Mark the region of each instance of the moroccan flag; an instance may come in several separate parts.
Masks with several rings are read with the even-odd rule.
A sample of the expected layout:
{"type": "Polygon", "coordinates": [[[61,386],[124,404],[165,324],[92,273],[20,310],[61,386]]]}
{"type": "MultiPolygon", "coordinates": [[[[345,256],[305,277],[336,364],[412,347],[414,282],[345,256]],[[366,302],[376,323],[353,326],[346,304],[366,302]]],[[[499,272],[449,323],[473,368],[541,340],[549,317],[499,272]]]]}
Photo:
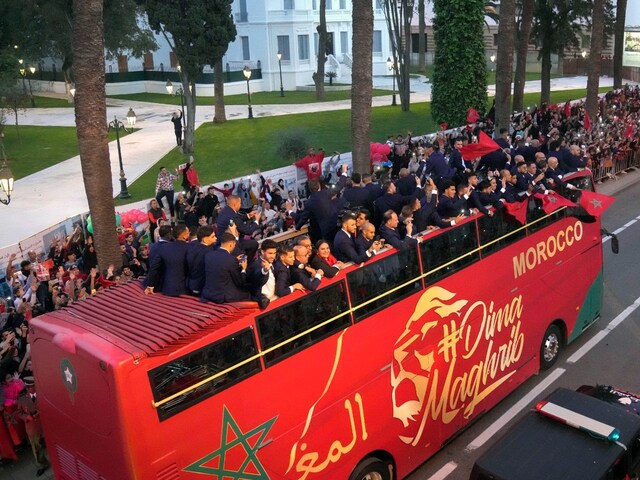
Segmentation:
{"type": "Polygon", "coordinates": [[[567,101],[564,106],[564,114],[567,118],[571,116],[571,102],[569,101],[567,101]]]}
{"type": "Polygon", "coordinates": [[[495,151],[501,148],[498,144],[485,133],[480,131],[478,143],[474,143],[464,146],[460,149],[463,159],[467,160],[471,160],[495,151]]]}
{"type": "Polygon", "coordinates": [[[634,124],[630,123],[626,125],[625,136],[626,138],[630,138],[633,134],[633,125],[634,124]]]}
{"type": "Polygon", "coordinates": [[[615,201],[614,197],[609,196],[586,190],[582,190],[580,198],[580,204],[590,215],[598,217],[615,201]]]}
{"type": "Polygon", "coordinates": [[[467,116],[466,121],[467,124],[472,124],[478,121],[479,117],[477,110],[472,107],[470,107],[467,112],[467,116]]]}
{"type": "Polygon", "coordinates": [[[551,192],[548,194],[535,193],[534,196],[542,201],[542,207],[546,214],[549,214],[561,207],[566,206],[576,206],[576,204],[565,198],[559,195],[554,192],[551,192]]]}
{"type": "Polygon", "coordinates": [[[528,206],[529,198],[528,196],[524,201],[520,202],[508,202],[504,204],[504,206],[508,214],[512,216],[523,225],[526,223],[527,210],[528,206]]]}
{"type": "Polygon", "coordinates": [[[589,114],[585,110],[584,121],[584,127],[586,131],[591,131],[592,125],[591,127],[591,122],[589,114]]]}

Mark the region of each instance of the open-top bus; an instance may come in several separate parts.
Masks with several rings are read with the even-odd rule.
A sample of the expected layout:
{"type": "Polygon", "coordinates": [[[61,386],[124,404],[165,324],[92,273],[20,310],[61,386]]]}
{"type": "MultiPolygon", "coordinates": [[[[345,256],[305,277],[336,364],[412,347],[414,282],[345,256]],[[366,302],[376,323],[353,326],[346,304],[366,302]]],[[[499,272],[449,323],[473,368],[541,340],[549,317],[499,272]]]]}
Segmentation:
{"type": "MultiPolygon", "coordinates": [[[[296,293],[273,302],[265,312],[248,305],[213,305],[188,297],[145,296],[138,282],[113,288],[87,301],[32,319],[30,333],[40,406],[49,454],[58,480],[113,479],[212,479],[381,480],[403,478],[442,447],[449,439],[532,375],[554,363],[562,346],[575,339],[600,316],[602,281],[602,245],[600,221],[579,207],[562,207],[548,215],[532,200],[525,226],[498,211],[494,216],[474,215],[455,227],[424,234],[415,249],[387,251],[361,266],[351,266],[310,294],[296,293]]],[[[583,188],[593,188],[590,174],[582,172],[570,180],[583,188]]]]}

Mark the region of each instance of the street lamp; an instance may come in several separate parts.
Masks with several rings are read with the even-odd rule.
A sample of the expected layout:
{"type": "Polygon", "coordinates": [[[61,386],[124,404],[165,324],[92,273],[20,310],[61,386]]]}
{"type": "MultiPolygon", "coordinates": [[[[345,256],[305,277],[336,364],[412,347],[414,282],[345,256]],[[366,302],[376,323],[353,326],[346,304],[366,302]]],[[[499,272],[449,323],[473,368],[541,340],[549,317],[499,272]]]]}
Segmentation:
{"type": "Polygon", "coordinates": [[[36,106],[35,101],[32,90],[31,77],[34,76],[34,75],[36,71],[36,67],[34,66],[30,66],[29,68],[30,76],[26,77],[28,78],[29,91],[31,102],[32,107],[35,108],[36,106]]]}
{"type": "Polygon", "coordinates": [[[248,117],[249,119],[253,119],[253,113],[251,103],[251,98],[250,87],[249,82],[252,74],[252,70],[249,66],[245,66],[242,71],[247,83],[248,108],[248,117]]]}
{"type": "Polygon", "coordinates": [[[135,113],[132,108],[129,108],[129,110],[126,116],[127,118],[127,122],[131,131],[133,131],[133,129],[136,123],[137,117],[135,113]]]}
{"type": "Polygon", "coordinates": [[[280,86],[280,96],[283,97],[285,96],[284,93],[283,87],[282,72],[281,64],[282,54],[279,50],[277,53],[278,64],[279,66],[280,86]]]}
{"type": "Polygon", "coordinates": [[[75,85],[72,85],[69,90],[69,92],[74,99],[76,92],[76,90],[75,85]]]}
{"type": "Polygon", "coordinates": [[[496,59],[496,55],[494,54],[493,53],[490,57],[490,61],[493,63],[495,63],[496,59]]]}
{"type": "MultiPolygon", "coordinates": [[[[183,133],[184,131],[186,134],[187,124],[186,118],[184,112],[184,91],[181,85],[175,92],[175,94],[180,96],[183,127],[183,133]]],[[[174,95],[174,87],[171,81],[167,79],[166,85],[166,89],[170,95],[174,95]]],[[[180,67],[178,65],[178,71],[180,71],[180,67]]]]}
{"type": "Polygon", "coordinates": [[[396,106],[397,104],[396,99],[395,84],[396,68],[395,62],[391,61],[393,60],[389,56],[386,62],[388,70],[392,72],[392,79],[393,77],[392,85],[393,83],[392,92],[392,106],[396,106]]]}
{"type": "Polygon", "coordinates": [[[0,148],[2,152],[2,163],[0,166],[0,191],[4,193],[6,199],[0,198],[0,203],[1,203],[7,206],[10,202],[14,184],[14,177],[8,165],[3,142],[4,134],[0,134],[0,148]]]}
{"type": "Polygon", "coordinates": [[[119,198],[123,199],[130,198],[127,187],[125,173],[124,173],[120,142],[119,133],[120,128],[124,128],[124,124],[120,121],[114,115],[114,120],[109,123],[108,127],[115,129],[120,170],[120,182],[121,190],[119,196],[119,198]]]}

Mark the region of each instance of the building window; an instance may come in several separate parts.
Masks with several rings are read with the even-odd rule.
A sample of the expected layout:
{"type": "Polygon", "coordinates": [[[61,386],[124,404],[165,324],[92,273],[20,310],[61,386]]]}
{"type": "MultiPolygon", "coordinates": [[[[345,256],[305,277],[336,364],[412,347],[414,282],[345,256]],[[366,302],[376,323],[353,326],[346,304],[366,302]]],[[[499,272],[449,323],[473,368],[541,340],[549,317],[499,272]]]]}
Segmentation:
{"type": "Polygon", "coordinates": [[[299,60],[309,60],[309,35],[298,35],[298,56],[299,60]]]}
{"type": "Polygon", "coordinates": [[[372,49],[373,53],[382,53],[382,31],[376,29],[373,33],[373,47],[372,49]]]}
{"type": "Polygon", "coordinates": [[[290,55],[289,36],[277,36],[278,51],[280,51],[282,55],[282,60],[286,61],[290,61],[291,59],[290,55]]]}
{"type": "Polygon", "coordinates": [[[247,36],[241,36],[242,52],[243,56],[243,60],[248,61],[246,60],[250,60],[250,54],[249,37],[247,36]]]}
{"type": "Polygon", "coordinates": [[[240,12],[236,19],[239,22],[248,22],[248,14],[246,0],[240,0],[239,5],[240,12]]]}
{"type": "Polygon", "coordinates": [[[319,45],[319,35],[318,33],[314,33],[314,56],[317,56],[319,45]]]}
{"type": "Polygon", "coordinates": [[[118,55],[117,62],[118,60],[118,68],[119,72],[128,72],[128,56],[126,55],[118,55]]]}
{"type": "Polygon", "coordinates": [[[383,0],[375,0],[375,9],[378,10],[382,10],[383,8],[383,0]]]}
{"type": "Polygon", "coordinates": [[[498,34],[493,34],[493,45],[496,46],[498,45],[498,34]]]}
{"type": "Polygon", "coordinates": [[[332,10],[333,8],[332,4],[332,0],[326,0],[326,10],[332,10]]]}
{"type": "Polygon", "coordinates": [[[172,68],[176,68],[178,65],[178,61],[177,57],[174,52],[170,52],[170,65],[172,68]]]}
{"type": "Polygon", "coordinates": [[[284,9],[287,10],[294,10],[295,8],[295,0],[284,0],[284,9]]]}
{"type": "Polygon", "coordinates": [[[312,10],[317,10],[317,0],[312,0],[312,10]]]}
{"type": "Polygon", "coordinates": [[[153,53],[149,52],[145,53],[144,52],[143,61],[143,69],[146,70],[153,70],[154,68],[154,62],[153,53]]]}
{"type": "MultiPolygon", "coordinates": [[[[419,33],[412,33],[411,38],[411,45],[412,53],[419,53],[419,33]]],[[[428,51],[428,37],[426,33],[424,35],[425,48],[425,52],[428,51]]]]}
{"type": "Polygon", "coordinates": [[[338,7],[342,10],[346,10],[347,6],[346,8],[346,0],[340,0],[340,7],[338,7]]]}
{"type": "Polygon", "coordinates": [[[347,54],[349,50],[348,47],[348,32],[344,31],[340,33],[340,52],[343,54],[347,54]]]}

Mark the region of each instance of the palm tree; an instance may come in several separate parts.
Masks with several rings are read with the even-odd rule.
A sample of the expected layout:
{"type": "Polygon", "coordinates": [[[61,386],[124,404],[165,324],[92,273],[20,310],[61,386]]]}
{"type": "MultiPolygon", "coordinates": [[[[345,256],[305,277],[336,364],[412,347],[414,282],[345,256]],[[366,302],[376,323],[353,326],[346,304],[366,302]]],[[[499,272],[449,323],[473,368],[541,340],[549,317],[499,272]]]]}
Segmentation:
{"type": "Polygon", "coordinates": [[[598,94],[599,80],[601,72],[601,56],[604,36],[605,18],[605,0],[594,0],[593,4],[591,46],[590,49],[588,71],[587,88],[586,109],[592,119],[596,119],[598,111],[598,94]]]}
{"type": "Polygon", "coordinates": [[[627,0],[617,0],[616,9],[615,32],[614,59],[613,73],[614,83],[613,88],[619,88],[622,86],[622,65],[624,45],[624,35],[626,16],[627,0]]]}
{"type": "Polygon", "coordinates": [[[426,47],[427,49],[425,38],[426,25],[425,12],[425,0],[418,0],[418,17],[419,23],[418,46],[418,68],[420,72],[426,72],[426,47]]]}
{"type": "Polygon", "coordinates": [[[224,97],[224,74],[223,70],[222,59],[220,58],[215,62],[214,69],[214,116],[213,123],[222,123],[226,122],[226,117],[224,97]]]}
{"type": "Polygon", "coordinates": [[[511,95],[513,68],[513,60],[515,29],[515,0],[502,0],[500,4],[500,11],[496,71],[496,89],[495,100],[496,114],[495,119],[496,129],[508,126],[510,122],[511,108],[511,95]]]}
{"type": "Polygon", "coordinates": [[[351,126],[353,169],[361,173],[370,172],[370,148],[372,81],[373,20],[373,6],[371,0],[353,0],[352,13],[353,36],[352,41],[353,64],[351,102],[351,126]]]}
{"type": "Polygon", "coordinates": [[[72,38],[74,65],[73,66],[76,89],[75,102],[75,111],[78,140],[83,178],[93,225],[94,239],[99,265],[105,267],[112,263],[117,266],[122,262],[117,239],[114,209],[113,193],[107,134],[105,87],[104,56],[103,0],[73,0],[73,15],[72,38]]]}
{"type": "Polygon", "coordinates": [[[524,108],[524,88],[526,80],[526,71],[528,50],[531,33],[533,16],[535,4],[535,0],[522,0],[520,23],[517,36],[516,65],[514,78],[513,97],[513,110],[521,112],[524,108]]]}
{"type": "Polygon", "coordinates": [[[319,11],[320,20],[319,25],[316,27],[318,34],[317,70],[313,73],[312,77],[315,83],[316,97],[318,101],[324,100],[325,96],[324,84],[326,55],[327,39],[326,14],[326,0],[320,0],[319,11]]]}

